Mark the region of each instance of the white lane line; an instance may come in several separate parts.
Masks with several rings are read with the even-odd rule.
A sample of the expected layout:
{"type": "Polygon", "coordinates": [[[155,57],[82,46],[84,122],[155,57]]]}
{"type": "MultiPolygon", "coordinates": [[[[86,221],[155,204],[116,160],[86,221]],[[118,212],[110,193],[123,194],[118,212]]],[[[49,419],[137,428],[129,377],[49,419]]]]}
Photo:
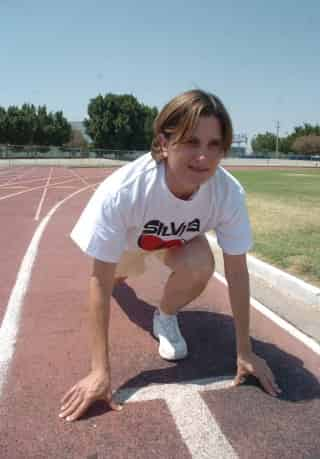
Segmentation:
{"type": "Polygon", "coordinates": [[[22,189],[26,189],[30,188],[28,186],[18,185],[9,185],[4,187],[4,190],[0,190],[0,192],[3,191],[9,190],[22,189]]]}
{"type": "Polygon", "coordinates": [[[177,383],[157,384],[152,384],[142,387],[124,388],[126,389],[117,390],[113,392],[115,399],[123,403],[126,402],[133,402],[153,400],[165,398],[176,395],[178,388],[178,391],[186,385],[192,391],[203,391],[223,389],[231,388],[234,377],[226,376],[222,377],[214,377],[190,380],[177,383]]]}
{"type": "Polygon", "coordinates": [[[16,281],[11,293],[4,317],[0,329],[0,399],[5,384],[11,361],[13,357],[18,334],[22,308],[24,298],[28,288],[31,277],[32,270],[35,260],[42,235],[49,221],[59,207],[74,196],[90,188],[89,185],[78,190],[57,203],[42,220],[37,227],[20,266],[16,281]]]}
{"type": "Polygon", "coordinates": [[[74,171],[70,169],[69,168],[70,173],[71,173],[76,177],[80,179],[85,185],[89,185],[89,182],[86,180],[80,175],[74,171]]]}
{"type": "Polygon", "coordinates": [[[0,174],[0,180],[5,180],[9,178],[11,179],[12,178],[16,177],[16,175],[15,171],[11,171],[10,170],[6,171],[1,174],[1,171],[0,174]]]}
{"type": "MultiPolygon", "coordinates": [[[[21,174],[23,175],[15,175],[12,177],[10,178],[13,179],[6,182],[0,184],[0,188],[4,187],[11,182],[15,181],[15,180],[20,178],[24,176],[26,174],[21,174]]],[[[20,181],[24,183],[22,184],[27,184],[31,182],[42,180],[45,180],[45,178],[40,178],[36,179],[24,179],[20,181]]]]}
{"type": "Polygon", "coordinates": [[[51,168],[49,174],[46,184],[41,197],[36,213],[35,217],[35,221],[38,221],[41,210],[45,197],[47,193],[48,188],[52,174],[53,168],[51,168]]]}
{"type": "Polygon", "coordinates": [[[5,186],[5,185],[10,183],[10,181],[13,181],[18,175],[14,173],[15,174],[6,174],[5,176],[1,176],[0,178],[0,186],[5,186]],[[4,185],[2,184],[1,183],[4,183],[4,185]]]}
{"type": "Polygon", "coordinates": [[[12,171],[12,169],[8,167],[1,168],[1,164],[0,167],[0,176],[4,175],[11,171],[12,171]]]}
{"type": "Polygon", "coordinates": [[[215,418],[204,401],[198,393],[186,390],[180,388],[179,392],[166,400],[168,406],[175,421],[177,427],[193,459],[234,459],[238,457],[228,440],[223,434],[215,418]]]}
{"type": "MultiPolygon", "coordinates": [[[[15,193],[14,193],[0,197],[0,201],[6,199],[10,199],[8,198],[14,197],[19,195],[24,194],[37,190],[41,189],[45,186],[43,185],[41,185],[39,186],[15,193]]],[[[74,181],[75,180],[71,178],[61,182],[49,185],[48,188],[51,188],[57,185],[60,185],[74,181]]]]}
{"type": "Polygon", "coordinates": [[[209,409],[207,405],[199,394],[200,391],[218,390],[231,388],[233,380],[228,377],[221,377],[217,378],[208,378],[201,380],[196,380],[170,384],[156,384],[140,388],[135,388],[123,389],[115,393],[114,397],[121,402],[137,402],[164,399],[176,424],[178,430],[193,459],[236,459],[238,456],[227,439],[223,434],[214,416],[209,409]]]}
{"type": "Polygon", "coordinates": [[[75,189],[79,187],[76,186],[64,185],[60,186],[58,185],[56,186],[54,185],[50,188],[53,189],[75,189]]]}
{"type": "MultiPolygon", "coordinates": [[[[41,182],[47,180],[47,177],[42,177],[44,178],[38,178],[27,180],[23,180],[23,184],[26,185],[27,185],[34,182],[41,182]]],[[[62,177],[56,177],[55,180],[71,179],[70,178],[69,174],[68,176],[62,177]]],[[[6,186],[4,185],[0,185],[0,188],[6,186]]]]}
{"type": "MultiPolygon", "coordinates": [[[[33,182],[40,182],[46,180],[46,177],[42,178],[38,178],[36,179],[24,180],[22,181],[24,185],[27,185],[33,182]]],[[[2,184],[1,183],[0,188],[7,187],[7,185],[6,184],[2,184]]]]}
{"type": "MultiPolygon", "coordinates": [[[[294,326],[266,307],[253,298],[251,296],[250,300],[250,304],[257,310],[262,314],[275,323],[287,332],[292,336],[301,342],[315,353],[320,356],[320,345],[314,340],[302,332],[294,326]]],[[[226,280],[223,276],[218,273],[214,273],[214,277],[222,283],[227,286],[228,284],[226,280]]]]}
{"type": "Polygon", "coordinates": [[[1,188],[2,187],[10,183],[22,178],[23,177],[29,173],[34,169],[32,168],[28,170],[27,171],[20,175],[18,175],[13,178],[12,178],[8,181],[3,184],[1,184],[1,188]]]}

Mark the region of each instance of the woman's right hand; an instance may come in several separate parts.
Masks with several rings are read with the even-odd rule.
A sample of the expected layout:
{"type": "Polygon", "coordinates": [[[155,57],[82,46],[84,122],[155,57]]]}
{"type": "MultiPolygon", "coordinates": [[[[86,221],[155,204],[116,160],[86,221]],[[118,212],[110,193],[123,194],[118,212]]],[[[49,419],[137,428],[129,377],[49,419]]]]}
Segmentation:
{"type": "Polygon", "coordinates": [[[110,374],[106,371],[92,371],[88,376],[81,380],[68,391],[61,400],[61,405],[59,417],[67,420],[68,421],[74,421],[81,417],[87,410],[92,403],[97,400],[102,400],[106,401],[112,410],[120,411],[123,407],[122,405],[117,403],[112,400],[112,396],[110,384],[110,374]]]}

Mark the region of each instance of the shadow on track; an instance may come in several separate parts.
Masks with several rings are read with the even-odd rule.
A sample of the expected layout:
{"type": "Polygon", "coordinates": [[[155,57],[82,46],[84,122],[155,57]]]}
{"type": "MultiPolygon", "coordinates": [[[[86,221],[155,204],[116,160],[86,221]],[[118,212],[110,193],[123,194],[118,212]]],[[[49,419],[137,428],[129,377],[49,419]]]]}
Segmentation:
{"type": "MultiPolygon", "coordinates": [[[[167,362],[167,367],[143,371],[124,383],[117,391],[129,388],[139,388],[152,384],[163,384],[185,382],[203,378],[226,377],[233,378],[236,373],[236,346],[233,319],[227,315],[215,313],[213,305],[207,305],[212,312],[205,310],[182,310],[179,314],[179,321],[183,334],[187,341],[190,355],[185,359],[177,362],[167,362]]],[[[283,351],[275,345],[252,338],[253,351],[268,362],[283,393],[276,399],[288,402],[299,403],[320,398],[320,384],[313,374],[303,367],[303,362],[293,355],[283,351]]],[[[113,296],[119,305],[131,321],[152,335],[152,322],[155,306],[148,303],[139,298],[131,287],[124,283],[114,289],[113,296]]],[[[101,415],[110,410],[103,402],[96,402],[89,410],[84,418],[101,415]]],[[[257,379],[253,376],[249,376],[242,386],[255,386],[264,390],[257,379]]]]}

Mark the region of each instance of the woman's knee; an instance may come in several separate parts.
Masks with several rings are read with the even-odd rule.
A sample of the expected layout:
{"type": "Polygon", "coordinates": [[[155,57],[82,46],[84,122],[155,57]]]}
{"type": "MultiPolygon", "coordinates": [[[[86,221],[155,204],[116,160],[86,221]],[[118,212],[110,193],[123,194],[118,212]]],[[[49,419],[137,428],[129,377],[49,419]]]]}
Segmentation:
{"type": "Polygon", "coordinates": [[[206,285],[209,280],[213,275],[215,267],[215,263],[213,254],[205,236],[200,237],[202,238],[196,238],[188,243],[182,248],[178,248],[168,252],[165,261],[167,265],[174,271],[184,272],[188,281],[194,284],[202,284],[206,285]]]}
{"type": "Polygon", "coordinates": [[[192,260],[186,264],[186,268],[193,283],[206,285],[212,276],[214,272],[215,266],[214,258],[212,254],[210,255],[212,256],[196,260],[192,260]]]}

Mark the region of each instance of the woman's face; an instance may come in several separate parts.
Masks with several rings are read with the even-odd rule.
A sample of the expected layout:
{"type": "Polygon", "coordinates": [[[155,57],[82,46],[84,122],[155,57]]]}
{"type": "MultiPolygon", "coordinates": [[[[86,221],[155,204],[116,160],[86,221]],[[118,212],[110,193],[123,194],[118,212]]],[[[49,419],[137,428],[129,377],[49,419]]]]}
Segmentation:
{"type": "Polygon", "coordinates": [[[164,136],[161,139],[162,152],[165,163],[167,184],[171,192],[179,198],[184,199],[188,199],[204,183],[214,174],[224,154],[222,146],[222,134],[220,121],[214,115],[209,116],[200,116],[199,120],[194,130],[185,141],[177,144],[174,143],[174,139],[167,140],[164,136]]]}

